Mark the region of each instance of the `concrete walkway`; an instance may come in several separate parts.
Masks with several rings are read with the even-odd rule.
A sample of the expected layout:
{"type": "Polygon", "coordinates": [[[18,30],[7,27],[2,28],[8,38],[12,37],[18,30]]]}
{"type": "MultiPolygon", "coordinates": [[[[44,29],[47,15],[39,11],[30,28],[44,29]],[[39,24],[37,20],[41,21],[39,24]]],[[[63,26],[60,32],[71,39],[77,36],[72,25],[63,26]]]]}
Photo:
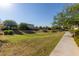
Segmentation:
{"type": "Polygon", "coordinates": [[[51,53],[50,56],[79,56],[79,49],[76,44],[74,40],[71,36],[71,33],[69,32],[65,32],[64,36],[62,38],[55,48],[51,53]]]}

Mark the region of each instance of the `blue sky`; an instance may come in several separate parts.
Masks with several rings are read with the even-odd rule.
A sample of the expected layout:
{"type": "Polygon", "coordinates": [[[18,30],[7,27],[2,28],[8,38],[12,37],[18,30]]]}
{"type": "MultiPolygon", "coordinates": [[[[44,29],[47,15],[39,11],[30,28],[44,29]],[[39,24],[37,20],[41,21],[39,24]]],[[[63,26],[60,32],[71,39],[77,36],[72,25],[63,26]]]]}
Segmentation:
{"type": "Polygon", "coordinates": [[[12,5],[4,8],[0,7],[0,16],[1,20],[12,19],[10,20],[15,20],[17,23],[24,22],[28,23],[33,24],[36,26],[51,26],[51,24],[53,21],[53,17],[58,13],[62,11],[66,6],[67,5],[69,4],[65,4],[59,3],[61,4],[55,3],[47,3],[49,4],[45,3],[41,3],[43,4],[37,3],[38,4],[30,3],[19,3],[15,4],[10,4],[12,5]]]}

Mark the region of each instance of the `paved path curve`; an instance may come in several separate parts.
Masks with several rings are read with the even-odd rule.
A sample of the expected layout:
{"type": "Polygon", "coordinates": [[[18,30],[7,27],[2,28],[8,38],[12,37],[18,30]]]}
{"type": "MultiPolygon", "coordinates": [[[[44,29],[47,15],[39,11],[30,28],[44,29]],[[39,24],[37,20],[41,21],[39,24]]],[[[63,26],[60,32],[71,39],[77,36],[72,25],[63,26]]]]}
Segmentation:
{"type": "Polygon", "coordinates": [[[79,56],[79,49],[74,40],[71,36],[71,33],[69,32],[65,32],[64,36],[62,38],[55,48],[51,53],[50,56],[79,56]]]}

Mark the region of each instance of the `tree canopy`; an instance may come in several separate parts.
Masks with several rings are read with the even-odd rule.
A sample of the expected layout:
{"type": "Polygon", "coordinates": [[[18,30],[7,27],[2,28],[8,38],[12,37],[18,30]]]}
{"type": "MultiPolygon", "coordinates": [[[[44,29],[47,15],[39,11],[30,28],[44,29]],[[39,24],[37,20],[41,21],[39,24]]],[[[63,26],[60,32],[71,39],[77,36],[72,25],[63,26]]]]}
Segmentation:
{"type": "Polygon", "coordinates": [[[15,21],[11,20],[7,20],[3,21],[3,23],[6,29],[17,29],[17,23],[15,21]]]}
{"type": "Polygon", "coordinates": [[[19,29],[24,30],[34,29],[32,28],[35,27],[31,24],[24,23],[20,23],[19,25],[19,29]]]}
{"type": "Polygon", "coordinates": [[[74,27],[75,26],[79,26],[79,4],[74,4],[70,6],[69,6],[61,12],[57,14],[54,18],[53,26],[58,26],[62,28],[62,27],[65,28],[70,28],[70,29],[74,27]]]}

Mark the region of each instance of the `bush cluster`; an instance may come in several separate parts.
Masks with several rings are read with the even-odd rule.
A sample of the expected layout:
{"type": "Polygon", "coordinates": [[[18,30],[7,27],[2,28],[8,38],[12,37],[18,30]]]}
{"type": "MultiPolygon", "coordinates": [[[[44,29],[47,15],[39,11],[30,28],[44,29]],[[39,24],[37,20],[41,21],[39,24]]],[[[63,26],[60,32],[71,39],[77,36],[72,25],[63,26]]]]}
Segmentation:
{"type": "Polygon", "coordinates": [[[74,31],[75,32],[75,36],[79,36],[79,29],[74,31]]]}
{"type": "Polygon", "coordinates": [[[4,34],[7,35],[13,35],[14,34],[13,30],[4,30],[4,34]]]}
{"type": "Polygon", "coordinates": [[[79,38],[79,29],[77,30],[72,30],[74,29],[70,30],[69,30],[72,34],[73,38],[75,36],[77,38],[79,38]]]}

